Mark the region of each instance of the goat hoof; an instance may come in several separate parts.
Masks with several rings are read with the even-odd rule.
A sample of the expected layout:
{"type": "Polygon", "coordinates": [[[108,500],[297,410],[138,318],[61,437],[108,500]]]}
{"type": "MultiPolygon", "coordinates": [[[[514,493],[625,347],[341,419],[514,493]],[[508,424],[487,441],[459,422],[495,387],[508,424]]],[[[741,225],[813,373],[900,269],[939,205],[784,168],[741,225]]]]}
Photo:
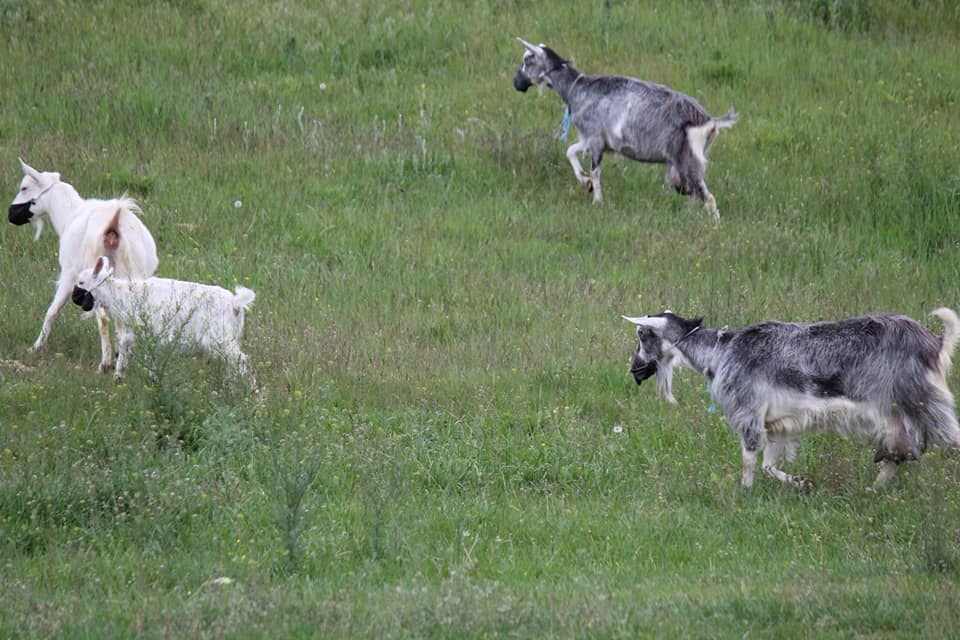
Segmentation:
{"type": "Polygon", "coordinates": [[[793,480],[794,484],[799,488],[805,490],[809,490],[813,489],[814,485],[812,481],[805,477],[800,476],[796,476],[793,480]]]}

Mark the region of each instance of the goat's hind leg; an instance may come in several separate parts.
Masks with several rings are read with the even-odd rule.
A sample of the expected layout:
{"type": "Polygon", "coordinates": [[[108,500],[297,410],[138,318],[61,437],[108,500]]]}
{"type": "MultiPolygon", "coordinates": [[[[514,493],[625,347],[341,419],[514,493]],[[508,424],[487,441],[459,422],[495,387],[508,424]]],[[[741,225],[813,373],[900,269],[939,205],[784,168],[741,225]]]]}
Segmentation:
{"type": "Polygon", "coordinates": [[[708,211],[715,220],[719,220],[720,216],[715,198],[708,189],[705,182],[705,174],[706,160],[702,153],[696,154],[688,147],[682,154],[676,170],[678,175],[676,179],[671,177],[671,182],[680,183],[683,188],[682,192],[678,186],[678,191],[686,195],[695,196],[703,201],[708,211]]]}
{"type": "Polygon", "coordinates": [[[236,372],[247,384],[250,390],[255,393],[258,391],[258,385],[254,374],[249,365],[249,360],[246,354],[238,349],[227,358],[234,364],[236,372]]]}
{"type": "Polygon", "coordinates": [[[705,182],[701,179],[698,185],[697,190],[699,195],[704,202],[708,211],[716,221],[719,221],[720,215],[715,198],[707,188],[705,182]]]}
{"type": "Polygon", "coordinates": [[[883,465],[873,484],[873,489],[881,489],[896,472],[899,465],[896,462],[888,460],[884,460],[883,465]]]}
{"type": "Polygon", "coordinates": [[[123,379],[133,345],[135,340],[135,335],[127,328],[123,328],[119,323],[117,327],[118,333],[117,337],[118,343],[118,352],[117,356],[114,376],[115,380],[119,381],[123,379]]]}
{"type": "Polygon", "coordinates": [[[782,482],[790,484],[802,488],[809,488],[813,486],[810,480],[802,476],[795,476],[784,472],[775,466],[781,458],[789,457],[793,443],[789,440],[782,441],[778,439],[769,437],[764,447],[762,468],[766,474],[782,482]]]}
{"type": "Polygon", "coordinates": [[[603,148],[595,145],[591,148],[591,174],[590,178],[593,194],[593,202],[597,204],[602,203],[602,192],[600,180],[601,163],[603,152],[603,148]]]}

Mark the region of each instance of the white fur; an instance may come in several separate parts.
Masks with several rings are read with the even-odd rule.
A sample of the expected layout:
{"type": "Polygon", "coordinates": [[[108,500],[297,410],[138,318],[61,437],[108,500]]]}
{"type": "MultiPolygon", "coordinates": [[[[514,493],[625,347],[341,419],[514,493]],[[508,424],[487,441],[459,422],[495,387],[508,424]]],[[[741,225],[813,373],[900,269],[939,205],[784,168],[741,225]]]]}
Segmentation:
{"type": "Polygon", "coordinates": [[[579,154],[587,150],[586,144],[579,140],[569,147],[566,152],[567,157],[574,171],[577,180],[583,185],[589,186],[589,188],[593,188],[591,179],[584,171],[578,157],[579,154]]]}
{"type": "MultiPolygon", "coordinates": [[[[31,220],[36,230],[35,239],[39,238],[42,228],[42,216],[48,216],[59,237],[59,252],[60,272],[54,297],[46,313],[40,334],[29,350],[34,351],[43,348],[50,334],[54,320],[69,297],[79,272],[95,263],[99,256],[109,252],[104,247],[104,233],[119,210],[119,227],[120,243],[114,254],[117,273],[125,277],[138,278],[148,277],[154,273],[158,265],[155,242],[149,231],[136,215],[141,211],[133,199],[125,198],[109,200],[83,199],[70,184],[61,181],[59,173],[37,171],[21,160],[24,177],[12,205],[35,201],[30,210],[34,214],[31,220]]],[[[109,368],[113,361],[113,351],[109,334],[109,318],[102,312],[98,312],[98,324],[101,340],[101,371],[109,368]]]]}
{"type": "Polygon", "coordinates": [[[244,326],[245,312],[255,298],[254,291],[238,285],[235,293],[218,286],[164,278],[153,277],[142,280],[131,280],[113,277],[113,269],[106,257],[100,257],[95,267],[82,270],[77,279],[78,286],[91,292],[97,306],[104,308],[118,321],[119,353],[117,359],[115,376],[118,380],[123,376],[135,338],[135,331],[147,329],[163,342],[176,342],[223,358],[239,372],[255,389],[255,381],[240,346],[244,326]]]}
{"type": "Polygon", "coordinates": [[[944,333],[942,337],[943,347],[940,352],[939,364],[941,377],[938,384],[946,390],[946,373],[950,371],[952,363],[952,354],[960,337],[960,319],[953,310],[945,307],[941,307],[931,312],[931,315],[938,317],[944,325],[944,333]]]}
{"type": "Polygon", "coordinates": [[[708,163],[705,152],[712,134],[716,132],[716,124],[712,121],[704,125],[697,127],[690,127],[687,131],[687,135],[691,150],[698,161],[704,166],[708,163]]]}

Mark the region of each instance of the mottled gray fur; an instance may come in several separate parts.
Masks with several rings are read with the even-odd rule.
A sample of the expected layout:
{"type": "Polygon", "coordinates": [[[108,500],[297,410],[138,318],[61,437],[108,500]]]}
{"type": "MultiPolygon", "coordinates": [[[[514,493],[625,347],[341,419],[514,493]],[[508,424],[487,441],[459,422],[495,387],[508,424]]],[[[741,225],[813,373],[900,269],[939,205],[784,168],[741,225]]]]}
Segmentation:
{"type": "Polygon", "coordinates": [[[695,99],[659,84],[622,76],[588,76],[579,72],[546,45],[536,46],[520,39],[526,49],[522,63],[513,80],[517,91],[526,91],[530,86],[546,84],[557,92],[566,104],[579,138],[566,152],[578,180],[594,193],[594,202],[601,202],[600,165],[604,152],[611,151],[641,162],[667,163],[667,177],[679,193],[699,197],[715,217],[719,217],[716,202],[705,183],[706,153],[719,129],[733,126],[738,117],[733,108],[722,118],[713,118],[695,99]],[[578,154],[587,151],[591,153],[591,174],[587,176],[579,163],[578,154]]]}
{"type": "Polygon", "coordinates": [[[960,321],[952,310],[943,308],[932,312],[944,323],[944,335],[940,338],[909,317],[898,315],[865,316],[830,322],[807,323],[765,322],[733,331],[703,327],[700,319],[688,320],[670,312],[626,319],[636,324],[639,340],[631,369],[638,384],[655,372],[670,399],[669,376],[675,363],[685,365],[705,375],[711,382],[713,396],[742,442],[744,486],[751,486],[757,451],[763,449],[763,470],[775,478],[802,486],[808,481],[784,473],[775,466],[780,458],[792,458],[798,437],[810,429],[826,429],[871,440],[877,448],[875,462],[884,462],[875,484],[882,485],[905,459],[918,459],[929,444],[960,447],[960,437],[953,397],[945,384],[952,354],[960,333],[960,321]]]}

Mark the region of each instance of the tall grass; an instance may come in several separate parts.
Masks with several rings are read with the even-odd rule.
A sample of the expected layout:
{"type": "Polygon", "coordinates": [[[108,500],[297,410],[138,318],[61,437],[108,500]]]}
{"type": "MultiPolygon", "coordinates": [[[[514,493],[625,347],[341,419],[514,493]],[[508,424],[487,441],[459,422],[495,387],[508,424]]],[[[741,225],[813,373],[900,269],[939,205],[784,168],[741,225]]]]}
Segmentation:
{"type": "Polygon", "coordinates": [[[939,331],[927,312],[956,304],[960,197],[957,46],[960,16],[951,3],[846,2],[662,3],[261,3],[243,2],[49,3],[1,1],[0,183],[17,188],[20,156],[37,168],[58,171],[86,197],[136,196],[160,248],[160,275],[255,289],[245,342],[263,392],[252,397],[234,386],[216,361],[143,343],[122,385],[95,371],[99,355],[93,325],[64,308],[45,352],[28,354],[56,279],[56,241],[9,225],[0,234],[0,590],[0,635],[20,637],[452,637],[955,636],[960,498],[956,456],[940,451],[904,468],[888,490],[874,494],[872,456],[863,443],[812,436],[793,465],[817,484],[805,495],[761,478],[749,493],[739,489],[739,446],[696,377],[678,373],[676,408],[633,384],[626,371],[634,340],[618,315],[673,310],[732,327],[769,318],[806,320],[885,311],[906,312],[939,331]],[[604,159],[605,205],[596,208],[571,175],[557,133],[563,108],[552,92],[517,94],[509,82],[523,53],[513,36],[549,43],[587,73],[626,73],[662,82],[694,96],[715,114],[735,105],[743,119],[713,146],[708,179],[722,209],[720,225],[664,186],[663,167],[604,159]]]}

